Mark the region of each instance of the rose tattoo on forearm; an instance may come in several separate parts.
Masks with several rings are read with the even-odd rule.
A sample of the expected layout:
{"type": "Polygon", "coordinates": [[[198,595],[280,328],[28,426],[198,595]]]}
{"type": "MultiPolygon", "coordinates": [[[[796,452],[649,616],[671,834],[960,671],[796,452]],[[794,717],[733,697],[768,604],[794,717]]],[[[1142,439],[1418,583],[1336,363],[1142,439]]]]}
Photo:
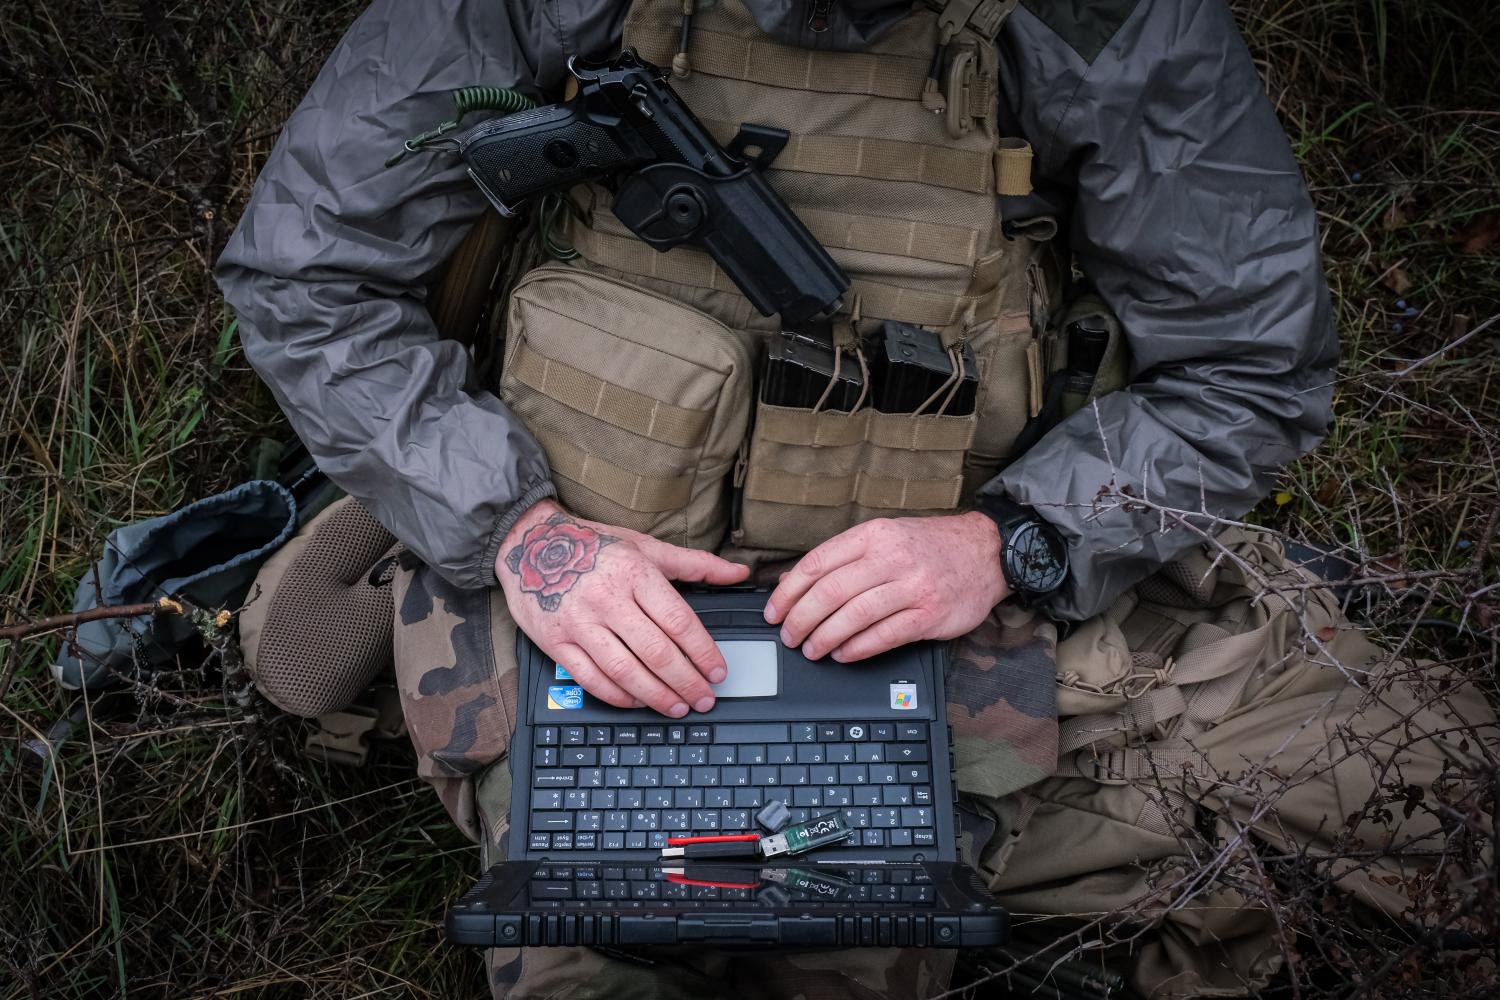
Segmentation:
{"type": "Polygon", "coordinates": [[[543,523],[531,527],[505,558],[506,567],[518,576],[520,591],[535,594],[542,611],[551,612],[558,610],[562,598],[581,577],[594,569],[600,549],[619,539],[577,522],[565,514],[555,513],[543,523]]]}

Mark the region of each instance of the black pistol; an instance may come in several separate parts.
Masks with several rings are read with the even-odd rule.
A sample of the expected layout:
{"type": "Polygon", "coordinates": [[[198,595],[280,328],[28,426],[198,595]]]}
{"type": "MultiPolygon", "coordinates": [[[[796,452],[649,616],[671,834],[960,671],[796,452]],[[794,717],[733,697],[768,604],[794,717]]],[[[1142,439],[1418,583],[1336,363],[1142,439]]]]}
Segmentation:
{"type": "Polygon", "coordinates": [[[457,140],[471,177],[502,215],[511,215],[527,197],[598,179],[610,184],[615,194],[612,211],[632,232],[660,252],[686,243],[706,250],[763,315],[779,314],[787,327],[833,316],[838,310],[850,280],[760,174],[789,139],[787,131],[746,124],[724,149],[681,101],[661,70],[627,49],[611,63],[595,66],[570,59],[569,69],[580,85],[574,99],[481,123],[457,140]]]}

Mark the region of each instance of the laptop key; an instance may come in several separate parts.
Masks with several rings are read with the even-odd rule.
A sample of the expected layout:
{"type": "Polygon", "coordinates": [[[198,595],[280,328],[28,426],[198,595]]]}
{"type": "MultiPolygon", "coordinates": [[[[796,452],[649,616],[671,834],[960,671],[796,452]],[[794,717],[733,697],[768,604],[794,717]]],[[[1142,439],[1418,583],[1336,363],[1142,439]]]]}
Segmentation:
{"type": "Polygon", "coordinates": [[[845,785],[863,785],[868,783],[868,767],[864,764],[845,764],[838,766],[838,784],[845,785]]]}
{"type": "Polygon", "coordinates": [[[657,831],[660,827],[660,811],[652,809],[631,811],[631,830],[636,831],[657,831]]]}
{"type": "Polygon", "coordinates": [[[794,743],[817,742],[818,728],[815,724],[794,724],[791,728],[791,741],[794,743]]]}
{"type": "Polygon", "coordinates": [[[708,748],[707,763],[711,765],[736,765],[736,747],[732,745],[715,745],[708,748]]]}
{"type": "Polygon", "coordinates": [[[614,789],[627,788],[630,784],[630,769],[625,767],[613,767],[607,769],[605,773],[605,786],[614,789]]]}
{"type": "Polygon", "coordinates": [[[648,836],[645,832],[635,831],[633,830],[626,835],[626,849],[631,850],[642,850],[647,848],[648,836]]]}
{"type": "Polygon", "coordinates": [[[536,789],[532,791],[531,806],[532,810],[553,810],[562,809],[563,791],[555,789],[536,789]]]}
{"type": "Polygon", "coordinates": [[[662,769],[662,782],[664,786],[673,787],[685,787],[691,784],[691,769],[687,767],[668,767],[662,769]]]}
{"type": "Polygon", "coordinates": [[[581,787],[590,788],[604,787],[604,769],[596,767],[585,767],[578,769],[577,785],[581,787]]]}
{"type": "Polygon", "coordinates": [[[837,764],[854,763],[856,759],[854,745],[849,743],[842,743],[838,744],[830,744],[825,747],[825,760],[829,763],[837,764]]]}
{"type": "Polygon", "coordinates": [[[917,829],[912,831],[913,839],[913,846],[935,846],[935,832],[930,828],[917,829]]]}
{"type": "Polygon", "coordinates": [[[870,740],[885,742],[895,739],[895,725],[892,723],[878,723],[872,723],[870,740]]]}
{"type": "Polygon", "coordinates": [[[763,789],[753,786],[735,787],[733,791],[733,800],[735,807],[744,808],[759,809],[765,802],[763,789]]]}
{"type": "Polygon", "coordinates": [[[870,822],[872,827],[885,828],[893,828],[899,825],[899,810],[893,807],[879,807],[870,809],[870,822]]]}
{"type": "Polygon", "coordinates": [[[928,807],[906,807],[901,809],[901,825],[909,827],[928,827],[933,825],[933,810],[928,807]]]}
{"type": "Polygon", "coordinates": [[[647,788],[660,786],[661,782],[660,768],[637,767],[632,770],[632,784],[637,787],[647,788]]]}
{"type": "Polygon", "coordinates": [[[607,726],[592,725],[588,727],[588,743],[594,745],[601,745],[613,743],[612,732],[612,727],[607,726]]]}
{"type": "Polygon", "coordinates": [[[677,808],[700,808],[703,804],[703,789],[688,787],[684,788],[677,788],[674,792],[673,805],[677,808]]]}
{"type": "Polygon", "coordinates": [[[844,738],[851,741],[863,741],[869,739],[870,729],[869,724],[859,723],[851,723],[844,726],[844,738]]]}
{"type": "Polygon", "coordinates": [[[870,828],[861,830],[862,846],[869,847],[885,847],[885,829],[880,829],[870,828]]]}
{"type": "Polygon", "coordinates": [[[696,831],[705,831],[712,832],[720,829],[720,812],[716,809],[694,809],[692,813],[692,829],[696,831]]]}
{"type": "Polygon", "coordinates": [[[604,819],[604,830],[609,831],[627,831],[630,827],[630,810],[619,809],[605,810],[604,819]]]}
{"type": "Polygon", "coordinates": [[[780,768],[780,785],[804,785],[808,783],[808,767],[801,765],[787,765],[780,768]]]}
{"type": "Polygon", "coordinates": [[[738,763],[744,765],[762,765],[767,763],[767,748],[765,744],[746,744],[738,747],[738,763]]]}
{"type": "Polygon", "coordinates": [[[750,784],[757,786],[774,786],[779,784],[779,767],[766,765],[752,767],[750,773],[750,784]]]}
{"type": "Polygon", "coordinates": [[[907,723],[897,723],[897,739],[901,741],[918,741],[925,742],[928,738],[928,727],[925,722],[907,723]]]}
{"type": "Polygon", "coordinates": [[[611,745],[598,748],[599,752],[599,764],[608,768],[619,765],[620,751],[620,747],[611,745]]]}
{"type": "Polygon", "coordinates": [[[641,742],[648,745],[657,744],[661,744],[665,742],[665,726],[660,725],[642,726],[641,737],[641,742]]]}
{"type": "Polygon", "coordinates": [[[897,782],[897,769],[896,765],[883,764],[875,765],[871,764],[869,768],[869,780],[871,784],[893,784],[897,782]]]}
{"type": "Polygon", "coordinates": [[[574,787],[577,783],[577,774],[575,770],[568,768],[562,769],[534,769],[532,785],[539,787],[574,787]]]}
{"type": "Polygon", "coordinates": [[[599,811],[589,810],[576,813],[574,827],[575,831],[600,831],[603,827],[603,813],[599,811]]]}
{"type": "Polygon", "coordinates": [[[823,763],[825,759],[825,748],[820,744],[798,744],[796,748],[796,764],[808,764],[823,763]]]}
{"type": "Polygon", "coordinates": [[[549,833],[541,832],[543,833],[530,833],[528,841],[528,851],[545,850],[549,849],[551,837],[549,833]]]}
{"type": "Polygon", "coordinates": [[[571,727],[563,727],[561,730],[561,743],[566,746],[579,745],[584,745],[587,741],[586,727],[576,726],[571,727]]]}
{"type": "Polygon", "coordinates": [[[926,762],[928,758],[928,748],[925,743],[899,744],[890,758],[898,763],[911,763],[926,762]]]}
{"type": "Polygon", "coordinates": [[[912,831],[908,829],[897,828],[888,831],[888,842],[890,847],[907,847],[912,846],[912,831]]]}
{"type": "Polygon", "coordinates": [[[836,785],[823,788],[823,802],[825,806],[844,807],[852,805],[851,790],[849,786],[841,785],[836,785]]]}
{"type": "Polygon", "coordinates": [[[598,842],[598,834],[594,832],[575,832],[574,837],[574,849],[581,850],[596,850],[598,842]]]}
{"type": "Polygon", "coordinates": [[[809,767],[809,783],[816,785],[833,785],[839,783],[839,765],[829,764],[816,764],[809,767]]]}
{"type": "Polygon", "coordinates": [[[882,763],[885,759],[885,748],[882,744],[874,743],[865,743],[855,746],[855,760],[860,763],[882,763]]]}
{"type": "Polygon", "coordinates": [[[587,808],[591,791],[587,789],[574,789],[563,792],[564,808],[575,810],[587,808]]]}
{"type": "Polygon", "coordinates": [[[547,881],[533,880],[529,885],[530,895],[535,899],[573,899],[573,883],[569,881],[547,881]]]}
{"type": "Polygon", "coordinates": [[[683,744],[686,740],[686,727],[683,725],[669,725],[667,728],[667,742],[670,744],[683,744]]]}
{"type": "Polygon", "coordinates": [[[554,726],[545,726],[536,728],[536,746],[556,746],[559,741],[559,728],[554,726]]]}
{"type": "Polygon", "coordinates": [[[913,784],[927,784],[931,779],[929,766],[925,764],[901,765],[898,772],[901,781],[913,784]]]}
{"type": "Polygon", "coordinates": [[[569,830],[573,829],[574,813],[567,811],[559,811],[557,812],[537,812],[532,814],[530,822],[530,829],[534,831],[550,831],[569,830]]]}
{"type": "Polygon", "coordinates": [[[686,737],[688,743],[697,744],[706,744],[712,742],[712,727],[706,724],[687,725],[686,737]]]}
{"type": "Polygon", "coordinates": [[[642,766],[646,764],[649,755],[648,748],[641,746],[623,746],[620,753],[619,762],[622,766],[642,766]]]}
{"type": "Polygon", "coordinates": [[[676,765],[678,761],[678,747],[671,745],[656,745],[649,748],[648,764],[654,766],[676,765]]]}
{"type": "Polygon", "coordinates": [[[557,832],[552,835],[553,839],[552,850],[571,850],[573,847],[573,834],[570,832],[557,832]]]}
{"type": "Polygon", "coordinates": [[[614,742],[619,745],[635,745],[639,743],[639,729],[635,726],[616,726],[614,731],[615,735],[614,742]]]}
{"type": "Polygon", "coordinates": [[[911,786],[903,785],[888,785],[882,787],[882,803],[887,806],[913,806],[911,786]]]}
{"type": "Polygon", "coordinates": [[[767,746],[767,764],[778,765],[795,763],[796,757],[796,748],[790,744],[775,744],[767,746]]]}
{"type": "Polygon", "coordinates": [[[657,831],[648,834],[648,846],[652,849],[660,849],[668,846],[669,833],[665,831],[657,831]]]}
{"type": "Polygon", "coordinates": [[[533,766],[544,767],[553,767],[557,766],[558,760],[558,752],[557,747],[545,746],[536,748],[533,758],[533,766]]]}
{"type": "Polygon", "coordinates": [[[647,809],[662,809],[671,807],[673,800],[673,791],[665,788],[655,788],[645,790],[643,806],[647,809]]]}
{"type": "Polygon", "coordinates": [[[710,808],[728,808],[733,805],[731,788],[710,788],[704,790],[704,806],[710,808]]]}
{"type": "Polygon", "coordinates": [[[881,789],[875,786],[861,785],[855,785],[852,790],[853,802],[855,806],[870,806],[879,805],[881,801],[881,789]]]}
{"type": "Polygon", "coordinates": [[[592,809],[603,810],[616,808],[616,791],[612,788],[590,789],[588,807],[592,809]]]}
{"type": "Polygon", "coordinates": [[[706,764],[708,747],[701,745],[684,745],[679,752],[679,764],[689,766],[700,766],[706,764]]]}
{"type": "Polygon", "coordinates": [[[620,832],[605,832],[602,837],[602,849],[606,851],[616,851],[624,849],[625,839],[625,835],[620,832]]]}
{"type": "Polygon", "coordinates": [[[914,805],[931,805],[933,801],[933,793],[931,787],[913,787],[912,797],[914,805]]]}
{"type": "Polygon", "coordinates": [[[691,771],[692,783],[694,787],[713,787],[720,784],[720,772],[718,767],[707,766],[705,767],[693,767],[691,771]]]}
{"type": "Polygon", "coordinates": [[[667,809],[661,813],[661,826],[668,831],[687,831],[691,829],[690,811],[686,810],[667,809]]]}
{"type": "Polygon", "coordinates": [[[818,725],[818,740],[821,742],[836,742],[842,739],[843,726],[837,723],[824,723],[818,725]]]}
{"type": "Polygon", "coordinates": [[[578,767],[590,767],[598,765],[598,749],[591,747],[564,747],[560,755],[560,759],[563,766],[578,767]]]}
{"type": "Polygon", "coordinates": [[[813,785],[793,788],[793,805],[800,807],[813,807],[822,805],[822,790],[820,786],[813,785]]]}

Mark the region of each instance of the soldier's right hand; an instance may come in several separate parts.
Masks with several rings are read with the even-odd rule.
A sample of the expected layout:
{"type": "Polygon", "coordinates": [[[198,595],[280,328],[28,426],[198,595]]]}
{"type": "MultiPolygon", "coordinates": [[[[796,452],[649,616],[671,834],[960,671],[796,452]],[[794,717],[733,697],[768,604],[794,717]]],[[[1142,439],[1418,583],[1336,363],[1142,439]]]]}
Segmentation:
{"type": "Polygon", "coordinates": [[[709,684],[721,681],[728,671],[723,656],[697,617],[668,580],[726,585],[744,581],[750,569],[702,551],[673,546],[637,532],[574,517],[553,501],[544,500],[527,511],[508,533],[497,556],[496,572],[517,625],[591,694],[616,707],[648,706],[672,718],[709,710],[715,702],[709,684]]]}

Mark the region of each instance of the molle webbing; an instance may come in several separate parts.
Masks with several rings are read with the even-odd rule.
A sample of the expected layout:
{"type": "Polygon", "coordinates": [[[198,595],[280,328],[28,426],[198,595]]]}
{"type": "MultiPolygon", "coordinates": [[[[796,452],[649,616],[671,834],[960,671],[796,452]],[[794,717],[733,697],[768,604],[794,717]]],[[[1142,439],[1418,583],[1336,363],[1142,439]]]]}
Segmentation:
{"type": "MultiPolygon", "coordinates": [[[[983,125],[958,138],[949,135],[943,119],[922,107],[923,86],[939,44],[938,13],[919,7],[861,52],[804,49],[775,41],[763,32],[741,0],[721,0],[693,12],[688,40],[690,73],[673,81],[674,88],[722,144],[746,122],[787,129],[792,135],[768,171],[768,180],[849,275],[864,317],[942,327],[970,317],[977,324],[992,318],[999,306],[1000,269],[977,267],[995,256],[997,171],[1008,167],[996,154],[993,43],[968,32],[963,36],[984,68],[967,88],[967,101],[984,105],[983,125]]],[[[662,254],[642,243],[602,209],[596,196],[590,219],[571,222],[568,236],[583,259],[618,272],[738,296],[738,290],[704,253],[684,246],[662,254]]],[[[657,65],[670,65],[683,37],[681,0],[635,0],[626,18],[623,42],[657,65]]]]}
{"type": "MultiPolygon", "coordinates": [[[[679,248],[668,253],[658,253],[633,236],[620,236],[576,224],[570,227],[569,238],[574,248],[588,261],[615,270],[677,284],[737,294],[739,290],[707,254],[690,248],[679,248]]],[[[977,305],[976,312],[982,314],[982,307],[995,299],[994,295],[973,296],[927,291],[854,277],[851,286],[851,294],[859,296],[864,316],[888,318],[923,326],[946,326],[964,318],[971,303],[977,305]]],[[[829,248],[836,261],[845,263],[837,248],[829,248]]]]}
{"type": "Polygon", "coordinates": [[[522,344],[512,359],[510,369],[515,378],[537,391],[579,412],[587,414],[611,425],[651,439],[683,448],[694,448],[701,444],[712,420],[712,411],[683,408],[608,382],[562,362],[548,358],[522,344]]]}
{"type": "Polygon", "coordinates": [[[692,474],[673,476],[656,476],[633,473],[590,453],[563,435],[535,429],[534,434],[545,450],[553,473],[578,485],[610,499],[629,510],[641,513],[658,513],[672,511],[683,507],[689,500],[694,478],[692,474]]]}
{"type": "Polygon", "coordinates": [[[871,509],[901,511],[952,510],[959,501],[963,483],[961,476],[948,480],[916,480],[881,476],[858,470],[852,477],[789,473],[770,469],[751,469],[743,488],[747,499],[795,506],[840,507],[852,504],[871,509]]]}

